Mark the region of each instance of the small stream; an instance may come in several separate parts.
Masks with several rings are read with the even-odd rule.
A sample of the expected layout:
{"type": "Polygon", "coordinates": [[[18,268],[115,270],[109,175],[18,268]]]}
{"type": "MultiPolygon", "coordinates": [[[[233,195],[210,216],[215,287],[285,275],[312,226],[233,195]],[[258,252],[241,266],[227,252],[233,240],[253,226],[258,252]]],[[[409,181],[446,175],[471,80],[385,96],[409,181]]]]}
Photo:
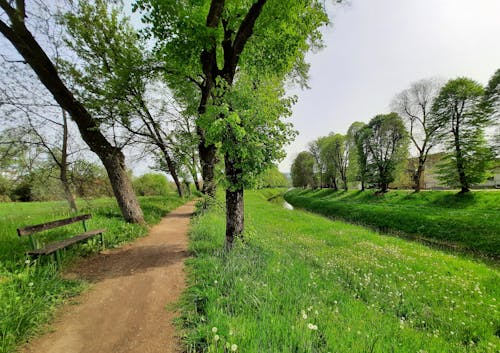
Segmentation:
{"type": "Polygon", "coordinates": [[[288,210],[294,210],[294,207],[292,205],[285,201],[283,201],[283,207],[288,210]]]}

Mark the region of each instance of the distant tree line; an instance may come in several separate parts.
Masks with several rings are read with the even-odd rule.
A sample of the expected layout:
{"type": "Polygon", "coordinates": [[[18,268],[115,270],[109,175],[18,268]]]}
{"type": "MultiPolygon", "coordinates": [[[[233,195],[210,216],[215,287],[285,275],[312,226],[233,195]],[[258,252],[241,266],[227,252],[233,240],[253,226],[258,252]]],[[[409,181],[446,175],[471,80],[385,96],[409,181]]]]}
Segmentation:
{"type": "Polygon", "coordinates": [[[391,184],[407,171],[411,174],[412,186],[416,193],[420,191],[426,162],[430,153],[438,150],[444,152],[444,157],[438,166],[438,177],[447,186],[460,188],[461,192],[469,192],[472,185],[480,183],[488,177],[496,157],[500,154],[499,144],[500,138],[500,69],[494,73],[486,87],[471,79],[463,77],[450,80],[444,84],[434,79],[428,79],[415,82],[407,89],[396,95],[391,104],[393,112],[376,116],[367,123],[355,122],[351,125],[345,135],[333,133],[310,142],[308,150],[299,153],[292,164],[291,170],[292,182],[295,187],[329,188],[348,190],[350,184],[360,184],[361,191],[371,187],[376,187],[382,192],[386,192],[391,184]],[[410,159],[410,148],[416,156],[410,159]],[[486,135],[486,131],[490,132],[490,139],[486,135]]]}

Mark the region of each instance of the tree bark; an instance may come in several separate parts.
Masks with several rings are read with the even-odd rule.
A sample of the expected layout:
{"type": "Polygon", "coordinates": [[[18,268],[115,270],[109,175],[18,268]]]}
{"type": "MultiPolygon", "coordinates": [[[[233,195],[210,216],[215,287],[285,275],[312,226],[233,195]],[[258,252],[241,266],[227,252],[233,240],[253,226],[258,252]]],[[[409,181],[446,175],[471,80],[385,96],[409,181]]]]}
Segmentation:
{"type": "Polygon", "coordinates": [[[63,138],[61,152],[61,162],[59,163],[60,173],[60,180],[63,187],[64,193],[69,206],[71,212],[78,212],[77,207],[74,196],[72,194],[67,175],[68,163],[67,159],[68,157],[68,126],[66,112],[62,109],[63,125],[63,138]]]}
{"type": "Polygon", "coordinates": [[[0,31],[14,46],[24,59],[32,68],[44,85],[51,93],[61,108],[68,112],[77,125],[83,139],[93,152],[97,154],[107,171],[115,195],[125,220],[132,223],[144,223],[144,218],[126,171],[124,155],[120,149],[110,144],[100,130],[96,122],[85,108],[73,95],[62,81],[54,65],[43,49],[25,26],[24,19],[20,17],[17,10],[9,7],[9,17],[12,23],[10,27],[0,20],[0,31]]]}
{"type": "Polygon", "coordinates": [[[179,197],[183,198],[184,194],[181,182],[180,182],[177,174],[176,167],[169,154],[167,149],[165,145],[164,144],[160,146],[160,147],[167,165],[169,172],[173,179],[176,186],[179,197]]]}
{"type": "Polygon", "coordinates": [[[462,152],[459,145],[457,145],[456,148],[456,160],[457,170],[459,175],[459,179],[461,186],[461,193],[465,193],[470,191],[469,185],[467,181],[467,177],[466,176],[464,162],[463,164],[462,152]]]}
{"type": "Polygon", "coordinates": [[[421,187],[422,177],[425,167],[425,160],[419,159],[419,163],[416,171],[413,177],[414,185],[414,189],[415,193],[417,193],[421,191],[421,187]]]}
{"type": "Polygon", "coordinates": [[[61,183],[63,187],[64,193],[70,209],[70,211],[75,213],[78,211],[74,196],[72,194],[68,179],[67,180],[67,175],[66,170],[62,169],[60,171],[60,177],[61,183]]]}
{"type": "Polygon", "coordinates": [[[199,153],[201,165],[203,184],[202,192],[206,195],[211,197],[215,197],[216,191],[215,170],[215,166],[217,163],[217,148],[213,144],[206,146],[204,140],[199,144],[199,153]]]}
{"type": "Polygon", "coordinates": [[[344,191],[348,191],[347,177],[344,176],[342,179],[343,181],[343,187],[344,191]]]}
{"type": "MultiPolygon", "coordinates": [[[[241,237],[244,230],[244,191],[242,187],[237,187],[235,190],[234,186],[226,189],[226,249],[230,250],[232,248],[235,238],[241,237]]],[[[225,158],[225,169],[227,177],[231,180],[230,184],[234,185],[237,183],[237,179],[243,172],[241,169],[236,167],[234,162],[227,155],[225,158]]]]}

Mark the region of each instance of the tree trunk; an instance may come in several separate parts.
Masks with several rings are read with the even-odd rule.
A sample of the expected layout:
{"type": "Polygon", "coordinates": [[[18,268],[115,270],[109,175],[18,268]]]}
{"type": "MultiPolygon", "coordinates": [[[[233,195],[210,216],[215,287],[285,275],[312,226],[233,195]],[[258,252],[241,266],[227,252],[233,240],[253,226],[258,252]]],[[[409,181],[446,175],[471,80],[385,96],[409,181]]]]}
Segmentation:
{"type": "Polygon", "coordinates": [[[193,182],[197,191],[201,191],[200,188],[200,186],[196,169],[190,169],[190,173],[193,180],[193,182]]]}
{"type": "Polygon", "coordinates": [[[190,182],[187,180],[185,178],[183,182],[186,188],[186,192],[190,197],[191,195],[190,182]]]}
{"type": "Polygon", "coordinates": [[[64,193],[69,206],[71,212],[75,213],[78,211],[74,196],[73,197],[69,183],[67,179],[66,171],[62,169],[60,171],[60,177],[61,183],[63,187],[64,193]]]}
{"type": "Polygon", "coordinates": [[[215,145],[211,145],[205,146],[204,139],[199,146],[199,151],[202,173],[203,185],[202,192],[206,195],[211,197],[215,197],[216,191],[215,170],[215,166],[217,162],[217,158],[216,156],[217,150],[215,145]]]}
{"type": "Polygon", "coordinates": [[[125,158],[123,154],[119,149],[114,153],[108,153],[103,161],[106,170],[115,196],[123,216],[128,221],[134,223],[144,223],[143,213],[138,202],[130,180],[128,177],[125,162],[125,158]]]}
{"type": "Polygon", "coordinates": [[[32,68],[43,84],[51,93],[61,108],[67,111],[78,126],[82,138],[92,151],[98,155],[107,171],[115,195],[125,220],[132,223],[144,223],[144,218],[139,204],[133,191],[131,183],[126,172],[124,156],[121,150],[111,145],[100,131],[97,123],[81,103],[73,95],[62,81],[53,63],[39,44],[26,27],[24,23],[24,18],[15,15],[9,17],[12,24],[10,28],[0,21],[0,31],[14,46],[24,59],[32,68]]]}
{"type": "Polygon", "coordinates": [[[166,162],[168,170],[173,179],[176,186],[179,197],[184,197],[183,189],[182,186],[181,182],[180,182],[177,174],[176,167],[169,154],[165,146],[166,145],[163,145],[159,146],[162,152],[166,162]]]}
{"type": "Polygon", "coordinates": [[[417,193],[421,191],[422,176],[425,168],[425,160],[419,159],[419,163],[416,171],[413,177],[414,185],[414,189],[415,193],[417,193]]]}
{"type": "Polygon", "coordinates": [[[455,143],[456,161],[457,171],[459,176],[459,180],[461,187],[461,193],[465,193],[470,191],[469,185],[467,179],[465,171],[465,165],[464,167],[463,157],[458,134],[457,130],[455,133],[454,131],[455,143]]]}
{"type": "Polygon", "coordinates": [[[194,179],[194,181],[195,187],[198,192],[201,191],[200,186],[200,184],[198,179],[194,179]]]}
{"type": "Polygon", "coordinates": [[[75,213],[78,211],[76,204],[75,199],[72,193],[67,176],[68,160],[68,140],[69,136],[68,127],[67,115],[65,110],[62,110],[63,124],[63,136],[61,152],[61,160],[58,164],[60,169],[60,180],[63,187],[64,193],[70,209],[70,211],[75,213]]]}
{"type": "Polygon", "coordinates": [[[238,182],[243,172],[241,168],[237,168],[233,160],[231,160],[226,154],[225,159],[225,168],[226,176],[229,180],[231,185],[233,185],[226,189],[226,249],[231,250],[235,237],[241,237],[244,229],[244,192],[243,188],[239,186],[234,189],[234,186],[239,184],[238,182]]]}

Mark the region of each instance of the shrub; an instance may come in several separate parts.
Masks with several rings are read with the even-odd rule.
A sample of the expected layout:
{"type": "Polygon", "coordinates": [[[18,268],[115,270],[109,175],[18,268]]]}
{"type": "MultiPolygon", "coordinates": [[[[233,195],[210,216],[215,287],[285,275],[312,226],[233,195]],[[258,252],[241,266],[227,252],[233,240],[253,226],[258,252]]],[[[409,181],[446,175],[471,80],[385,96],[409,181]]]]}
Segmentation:
{"type": "Polygon", "coordinates": [[[137,178],[133,182],[133,186],[135,191],[137,195],[144,196],[164,196],[168,194],[172,190],[172,186],[164,175],[152,173],[149,173],[137,178]]]}

